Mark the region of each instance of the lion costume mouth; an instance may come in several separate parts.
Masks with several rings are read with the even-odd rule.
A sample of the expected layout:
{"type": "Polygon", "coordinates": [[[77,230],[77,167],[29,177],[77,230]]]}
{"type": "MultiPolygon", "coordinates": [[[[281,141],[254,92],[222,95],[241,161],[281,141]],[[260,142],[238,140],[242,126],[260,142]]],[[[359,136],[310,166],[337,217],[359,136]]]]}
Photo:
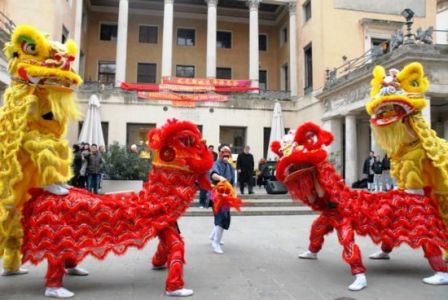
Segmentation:
{"type": "Polygon", "coordinates": [[[374,113],[371,118],[371,123],[377,126],[385,126],[401,120],[406,116],[410,114],[414,111],[413,107],[407,103],[403,101],[387,101],[380,104],[373,109],[374,113]]]}

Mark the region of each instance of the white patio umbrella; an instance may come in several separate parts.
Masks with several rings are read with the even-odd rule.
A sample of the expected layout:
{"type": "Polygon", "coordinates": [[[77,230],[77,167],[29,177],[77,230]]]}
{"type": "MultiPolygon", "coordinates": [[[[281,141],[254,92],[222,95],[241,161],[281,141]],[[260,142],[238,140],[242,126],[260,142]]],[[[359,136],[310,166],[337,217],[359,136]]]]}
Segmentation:
{"type": "Polygon", "coordinates": [[[270,146],[272,142],[276,140],[281,141],[285,133],[283,122],[282,112],[280,103],[277,101],[274,106],[273,114],[272,119],[270,137],[269,142],[269,146],[268,150],[267,159],[269,161],[277,160],[278,156],[270,150],[270,146]]]}
{"type": "Polygon", "coordinates": [[[100,101],[97,95],[93,94],[89,97],[89,102],[81,132],[78,139],[78,143],[85,142],[92,144],[97,144],[98,146],[105,145],[102,129],[101,123],[100,108],[100,101]]]}

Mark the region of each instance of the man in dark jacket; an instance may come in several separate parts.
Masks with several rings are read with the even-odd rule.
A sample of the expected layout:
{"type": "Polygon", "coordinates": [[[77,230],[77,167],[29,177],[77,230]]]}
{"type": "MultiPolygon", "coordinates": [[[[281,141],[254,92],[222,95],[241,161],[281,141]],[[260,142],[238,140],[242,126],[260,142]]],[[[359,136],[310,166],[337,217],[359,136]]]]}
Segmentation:
{"type": "Polygon", "coordinates": [[[104,162],[101,154],[98,150],[96,144],[92,144],[90,148],[90,154],[88,154],[86,158],[87,162],[87,170],[88,190],[91,192],[97,194],[98,192],[102,166],[104,162]]]}
{"type": "Polygon", "coordinates": [[[364,161],[363,170],[363,174],[365,174],[367,175],[368,183],[367,182],[368,189],[369,191],[373,191],[373,185],[374,173],[372,168],[374,161],[374,151],[370,151],[369,157],[364,161]]]}
{"type": "Polygon", "coordinates": [[[253,155],[249,153],[250,147],[246,145],[244,148],[243,152],[238,155],[237,161],[237,165],[238,179],[240,184],[240,188],[241,194],[244,194],[244,188],[247,182],[248,186],[249,194],[253,194],[253,180],[254,164],[254,160],[253,155]]]}

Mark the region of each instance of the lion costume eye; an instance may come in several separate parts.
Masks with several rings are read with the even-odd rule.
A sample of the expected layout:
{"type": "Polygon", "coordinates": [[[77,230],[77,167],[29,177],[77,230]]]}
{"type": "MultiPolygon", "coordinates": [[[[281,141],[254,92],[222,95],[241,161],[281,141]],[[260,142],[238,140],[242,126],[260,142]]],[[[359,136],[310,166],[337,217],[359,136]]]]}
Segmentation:
{"type": "Polygon", "coordinates": [[[35,55],[37,54],[36,44],[31,42],[26,41],[22,41],[21,47],[22,49],[26,54],[35,55]]]}

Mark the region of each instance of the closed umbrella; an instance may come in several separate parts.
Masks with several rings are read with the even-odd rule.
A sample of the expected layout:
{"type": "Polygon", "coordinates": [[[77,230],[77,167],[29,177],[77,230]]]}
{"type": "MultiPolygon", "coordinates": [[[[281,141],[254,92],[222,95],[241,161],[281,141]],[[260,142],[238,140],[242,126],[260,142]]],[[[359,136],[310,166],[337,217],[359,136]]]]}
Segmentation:
{"type": "Polygon", "coordinates": [[[267,159],[269,161],[277,160],[278,156],[270,150],[270,146],[272,142],[276,140],[281,141],[281,140],[285,134],[285,130],[284,129],[282,112],[280,103],[276,102],[274,106],[273,114],[272,119],[270,137],[269,142],[269,146],[268,150],[267,159]]]}
{"type": "Polygon", "coordinates": [[[78,143],[85,142],[92,144],[97,144],[98,146],[102,145],[105,146],[104,138],[102,130],[101,122],[100,109],[100,101],[97,95],[93,94],[89,99],[89,102],[85,118],[80,135],[79,136],[78,143]]]}

